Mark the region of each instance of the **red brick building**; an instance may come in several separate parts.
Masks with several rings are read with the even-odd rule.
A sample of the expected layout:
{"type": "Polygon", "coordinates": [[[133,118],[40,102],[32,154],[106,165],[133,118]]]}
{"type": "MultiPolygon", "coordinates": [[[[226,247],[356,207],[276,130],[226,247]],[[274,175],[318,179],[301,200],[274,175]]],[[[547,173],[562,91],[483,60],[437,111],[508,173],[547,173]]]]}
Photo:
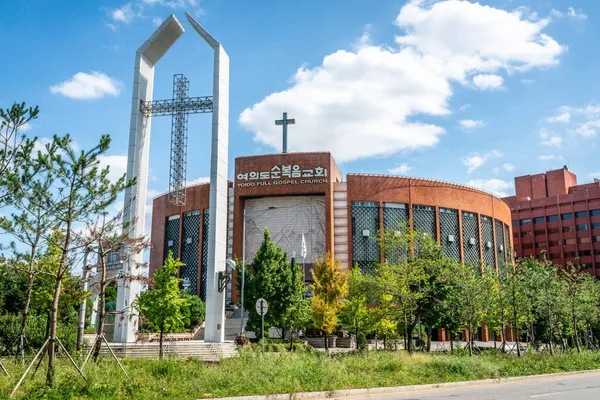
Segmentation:
{"type": "MultiPolygon", "coordinates": [[[[512,248],[510,229],[511,213],[508,204],[496,196],[471,187],[433,180],[395,176],[348,174],[345,181],[330,153],[282,153],[267,155],[240,157],[235,160],[235,181],[230,183],[227,258],[251,260],[262,239],[264,227],[268,227],[274,241],[284,248],[290,255],[295,252],[298,262],[304,264],[306,280],[310,280],[310,270],[315,258],[329,252],[347,269],[354,264],[366,270],[381,258],[376,235],[385,228],[397,228],[401,223],[428,233],[441,244],[447,256],[466,262],[485,265],[490,268],[500,267],[510,255],[508,249],[512,248]],[[303,240],[307,251],[306,259],[300,258],[303,240]]],[[[169,249],[186,264],[180,271],[181,276],[190,280],[192,292],[204,298],[208,220],[209,184],[187,187],[187,205],[179,207],[169,204],[167,194],[155,198],[153,204],[150,273],[160,267],[169,249]]],[[[238,294],[229,287],[227,301],[239,301],[238,294]]]]}
{"type": "Polygon", "coordinates": [[[585,265],[594,276],[600,276],[600,203],[600,183],[596,182],[588,184],[577,185],[577,176],[566,167],[535,175],[520,176],[515,178],[516,195],[504,198],[511,206],[514,249],[517,257],[525,257],[533,255],[539,258],[544,251],[548,259],[557,264],[564,265],[570,262],[585,265]]]}

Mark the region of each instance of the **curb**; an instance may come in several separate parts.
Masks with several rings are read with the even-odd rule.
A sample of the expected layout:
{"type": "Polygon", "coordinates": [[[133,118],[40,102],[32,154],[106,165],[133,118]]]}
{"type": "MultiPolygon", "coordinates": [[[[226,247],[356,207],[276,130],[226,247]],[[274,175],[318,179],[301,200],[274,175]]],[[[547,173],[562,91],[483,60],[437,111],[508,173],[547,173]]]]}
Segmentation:
{"type": "Polygon", "coordinates": [[[538,375],[530,375],[513,377],[466,381],[404,386],[371,388],[339,390],[312,392],[303,392],[288,394],[255,395],[249,396],[217,398],[206,398],[213,400],[279,400],[302,399],[331,398],[343,398],[355,396],[364,396],[378,394],[397,394],[415,392],[426,390],[448,388],[456,388],[474,386],[482,386],[494,384],[505,384],[526,381],[540,380],[557,377],[587,374],[600,374],[600,369],[595,370],[588,370],[546,374],[538,375]]]}

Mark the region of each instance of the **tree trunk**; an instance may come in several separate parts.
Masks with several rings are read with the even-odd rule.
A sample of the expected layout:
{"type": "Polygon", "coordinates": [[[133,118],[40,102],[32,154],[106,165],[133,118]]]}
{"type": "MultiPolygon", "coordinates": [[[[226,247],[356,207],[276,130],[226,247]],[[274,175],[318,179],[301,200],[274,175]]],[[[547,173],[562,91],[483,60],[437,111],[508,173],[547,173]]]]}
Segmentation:
{"type": "Polygon", "coordinates": [[[159,359],[163,360],[163,332],[164,330],[162,326],[161,326],[160,330],[159,343],[159,359]]]}
{"type": "Polygon", "coordinates": [[[290,348],[289,350],[290,352],[293,351],[293,328],[291,328],[289,329],[290,335],[290,348]]]}
{"type": "Polygon", "coordinates": [[[17,356],[20,352],[21,358],[24,362],[24,344],[26,333],[27,321],[31,303],[33,286],[34,278],[34,266],[33,261],[31,261],[30,268],[28,272],[28,278],[26,300],[23,311],[22,315],[21,328],[19,337],[17,356]]]}
{"type": "Polygon", "coordinates": [[[577,324],[574,305],[573,303],[572,312],[572,317],[574,336],[574,340],[576,348],[578,353],[581,353],[581,350],[577,328],[577,324]]]}
{"type": "Polygon", "coordinates": [[[427,339],[426,350],[428,353],[431,352],[431,344],[432,328],[430,327],[426,327],[427,339]]]}
{"type": "Polygon", "coordinates": [[[324,337],[324,341],[325,351],[328,351],[329,347],[328,349],[328,336],[326,332],[324,331],[323,330],[324,337]]]}
{"type": "Polygon", "coordinates": [[[54,371],[55,363],[56,337],[57,325],[58,309],[63,276],[67,269],[67,261],[71,239],[71,222],[68,222],[65,228],[66,232],[64,242],[64,247],[62,250],[61,258],[56,278],[55,291],[51,309],[51,315],[50,328],[48,337],[50,338],[47,348],[48,354],[48,365],[46,379],[47,386],[52,386],[54,382],[55,370],[54,371]]]}
{"type": "Polygon", "coordinates": [[[48,355],[48,365],[46,379],[46,384],[51,387],[54,383],[55,369],[55,358],[56,342],[57,320],[58,308],[60,295],[62,284],[62,275],[59,270],[56,281],[54,297],[51,307],[51,316],[49,336],[50,340],[47,347],[48,355]]]}
{"type": "MultiPolygon", "coordinates": [[[[106,295],[105,291],[106,289],[106,270],[105,266],[104,257],[100,257],[101,274],[100,279],[99,297],[98,314],[98,318],[97,337],[100,337],[104,335],[105,321],[106,313],[105,309],[106,295]]],[[[102,341],[97,339],[96,343],[93,356],[94,362],[97,362],[99,357],[102,341]]],[[[99,254],[103,254],[102,252],[99,254]]]]}
{"type": "Polygon", "coordinates": [[[549,345],[550,353],[553,357],[554,356],[553,341],[552,319],[552,315],[550,313],[549,320],[549,341],[548,339],[549,345]]]}
{"type": "Polygon", "coordinates": [[[473,355],[473,326],[472,321],[469,321],[468,343],[469,349],[469,356],[472,357],[473,355]]]}
{"type": "Polygon", "coordinates": [[[453,339],[453,335],[451,331],[449,329],[448,331],[450,340],[450,344],[451,354],[453,354],[454,348],[453,339]]]}
{"type": "Polygon", "coordinates": [[[413,352],[413,344],[412,337],[416,324],[409,324],[406,329],[407,333],[408,347],[408,351],[411,356],[413,352]]]}

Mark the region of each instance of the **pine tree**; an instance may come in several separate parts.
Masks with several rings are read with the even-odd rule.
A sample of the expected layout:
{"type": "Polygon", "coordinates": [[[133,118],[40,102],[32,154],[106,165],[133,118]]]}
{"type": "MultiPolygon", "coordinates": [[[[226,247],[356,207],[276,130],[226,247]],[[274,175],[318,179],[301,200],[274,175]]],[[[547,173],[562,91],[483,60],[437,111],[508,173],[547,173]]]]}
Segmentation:
{"type": "Polygon", "coordinates": [[[327,337],[331,334],[338,324],[338,313],[342,307],[342,297],[347,293],[348,272],[340,269],[339,262],[335,261],[331,255],[327,254],[324,258],[318,258],[312,270],[313,283],[310,288],[313,294],[312,301],[312,318],[317,328],[323,332],[324,337],[325,349],[328,349],[327,337]]]}

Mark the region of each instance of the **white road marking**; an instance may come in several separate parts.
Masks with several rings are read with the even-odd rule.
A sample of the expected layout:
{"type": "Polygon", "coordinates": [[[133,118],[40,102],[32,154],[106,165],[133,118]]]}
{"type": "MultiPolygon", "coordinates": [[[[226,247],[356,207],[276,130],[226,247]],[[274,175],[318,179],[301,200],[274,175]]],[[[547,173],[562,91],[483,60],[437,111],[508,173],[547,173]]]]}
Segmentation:
{"type": "Polygon", "coordinates": [[[528,397],[533,398],[534,398],[550,396],[559,394],[564,393],[566,392],[562,391],[560,392],[555,392],[542,394],[532,395],[528,397]]]}

